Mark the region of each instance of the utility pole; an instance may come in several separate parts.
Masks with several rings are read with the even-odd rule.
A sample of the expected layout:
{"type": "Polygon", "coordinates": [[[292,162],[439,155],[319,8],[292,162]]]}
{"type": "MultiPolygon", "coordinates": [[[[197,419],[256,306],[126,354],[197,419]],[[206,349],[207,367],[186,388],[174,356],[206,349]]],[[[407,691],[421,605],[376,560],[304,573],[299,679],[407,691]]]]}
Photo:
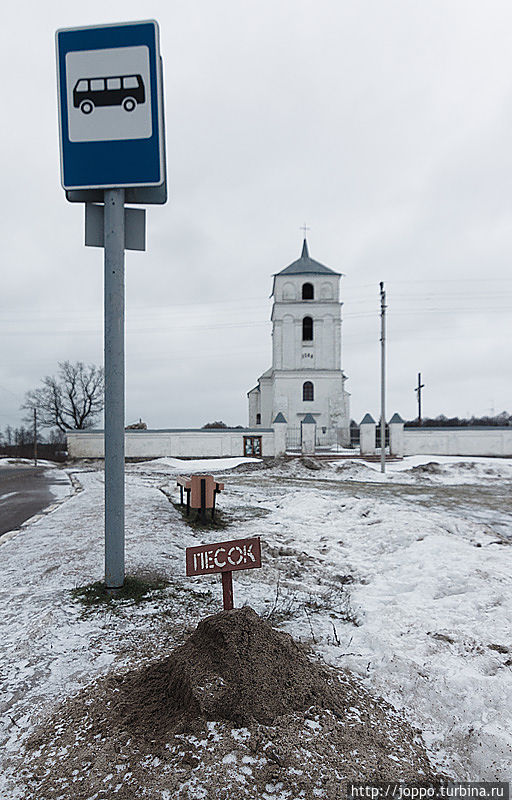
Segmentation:
{"type": "Polygon", "coordinates": [[[381,315],[381,403],[380,437],[381,449],[381,472],[385,474],[385,461],[386,457],[385,448],[385,430],[386,426],[385,411],[385,325],[386,301],[386,293],[384,287],[384,283],[380,281],[381,315]]]}
{"type": "Polygon", "coordinates": [[[37,411],[35,407],[33,410],[33,448],[34,466],[37,466],[37,411]]]}
{"type": "Polygon", "coordinates": [[[421,391],[425,385],[421,383],[421,373],[418,373],[418,386],[413,390],[419,394],[417,394],[418,406],[418,422],[421,426],[422,420],[421,396],[421,391]]]}

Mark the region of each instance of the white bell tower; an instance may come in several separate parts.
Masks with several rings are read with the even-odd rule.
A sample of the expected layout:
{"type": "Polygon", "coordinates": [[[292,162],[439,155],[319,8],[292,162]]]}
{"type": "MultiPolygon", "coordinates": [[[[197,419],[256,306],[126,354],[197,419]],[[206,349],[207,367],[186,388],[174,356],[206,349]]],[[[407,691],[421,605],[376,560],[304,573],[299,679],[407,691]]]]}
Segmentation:
{"type": "Polygon", "coordinates": [[[310,258],[306,238],[304,240],[301,257],[274,276],[272,320],[272,367],[259,378],[257,386],[249,392],[249,426],[270,427],[278,413],[282,413],[291,427],[299,426],[307,413],[312,414],[319,431],[330,432],[331,440],[336,430],[336,441],[349,443],[349,396],[344,387],[346,377],[341,368],[341,303],[339,299],[339,286],[342,275],[310,258]]]}

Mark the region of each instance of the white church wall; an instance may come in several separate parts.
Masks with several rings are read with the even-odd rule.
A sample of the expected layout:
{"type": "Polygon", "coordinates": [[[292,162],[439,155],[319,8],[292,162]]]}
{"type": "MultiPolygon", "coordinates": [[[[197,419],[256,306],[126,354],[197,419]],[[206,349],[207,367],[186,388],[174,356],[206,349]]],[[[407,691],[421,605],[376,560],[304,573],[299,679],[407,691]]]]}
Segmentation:
{"type": "Polygon", "coordinates": [[[282,285],[281,292],[281,297],[283,300],[290,301],[296,300],[297,296],[297,288],[293,281],[287,281],[282,285]]]}
{"type": "Polygon", "coordinates": [[[315,439],[317,426],[314,424],[302,423],[301,428],[301,451],[303,455],[313,455],[315,452],[315,439]]]}
{"type": "Polygon", "coordinates": [[[257,424],[257,414],[261,414],[261,391],[252,391],[248,393],[249,411],[249,426],[253,426],[257,424]]]}
{"type": "Polygon", "coordinates": [[[483,427],[481,428],[405,428],[403,433],[404,455],[423,455],[498,456],[512,456],[512,427],[502,428],[483,427]]]}
{"type": "Polygon", "coordinates": [[[340,305],[332,301],[323,304],[315,302],[314,307],[309,307],[307,300],[300,303],[293,303],[274,306],[273,321],[273,364],[276,369],[300,369],[306,366],[318,369],[339,369],[341,357],[341,325],[339,321],[340,305]],[[302,322],[305,316],[313,316],[313,340],[304,341],[302,337],[302,322]],[[310,359],[302,356],[306,352],[311,353],[310,359]]]}
{"type": "Polygon", "coordinates": [[[295,328],[293,316],[290,314],[284,314],[282,324],[282,332],[281,343],[282,353],[276,352],[275,368],[291,369],[295,369],[295,328]]]}
{"type": "Polygon", "coordinates": [[[320,287],[320,299],[325,300],[329,300],[333,299],[334,295],[335,288],[334,281],[330,281],[322,280],[320,287]]]}
{"type": "MultiPolygon", "coordinates": [[[[262,440],[262,456],[267,457],[274,456],[274,433],[272,429],[262,429],[254,426],[248,429],[172,430],[164,431],[125,431],[125,454],[127,458],[145,458],[176,457],[195,458],[238,456],[244,456],[244,436],[260,436],[262,440]]],[[[103,431],[73,431],[67,433],[67,447],[70,458],[104,458],[103,431]]]]}
{"type": "Polygon", "coordinates": [[[279,321],[274,324],[272,334],[272,347],[273,357],[272,362],[275,368],[280,368],[282,362],[283,340],[283,326],[281,321],[279,321]]]}
{"type": "Polygon", "coordinates": [[[270,379],[265,379],[260,381],[261,391],[261,423],[262,427],[270,427],[273,420],[273,399],[272,384],[270,379]]]}
{"type": "MultiPolygon", "coordinates": [[[[339,376],[333,376],[326,372],[322,375],[316,372],[309,375],[306,370],[290,372],[280,372],[275,374],[275,396],[280,398],[280,407],[275,407],[273,411],[274,416],[281,410],[291,427],[297,427],[302,419],[307,413],[311,413],[319,426],[333,427],[330,415],[330,411],[333,406],[332,397],[340,397],[340,405],[344,407],[342,389],[342,382],[339,376]],[[314,391],[314,401],[303,401],[303,383],[309,380],[313,383],[314,391]],[[284,407],[283,398],[286,398],[286,411],[284,407]]],[[[338,427],[343,427],[341,420],[338,427]]]]}

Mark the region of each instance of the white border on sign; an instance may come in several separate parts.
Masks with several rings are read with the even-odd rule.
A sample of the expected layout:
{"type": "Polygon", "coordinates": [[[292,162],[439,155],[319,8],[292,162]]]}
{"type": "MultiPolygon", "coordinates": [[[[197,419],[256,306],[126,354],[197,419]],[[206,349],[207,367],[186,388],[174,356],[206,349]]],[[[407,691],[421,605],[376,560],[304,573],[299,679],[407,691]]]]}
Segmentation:
{"type": "Polygon", "coordinates": [[[109,23],[58,29],[55,34],[57,81],[60,163],[61,185],[67,191],[93,189],[130,188],[157,187],[165,183],[165,175],[166,167],[165,160],[164,133],[165,129],[163,117],[163,63],[160,51],[160,32],[158,22],[154,19],[148,19],[116,23],[109,23]],[[69,186],[64,183],[63,144],[62,123],[62,88],[60,78],[59,46],[58,37],[60,33],[76,31],[132,26],[145,24],[152,24],[155,30],[156,70],[157,94],[157,114],[159,137],[159,145],[160,181],[156,182],[113,184],[92,184],[76,186],[69,186]]]}

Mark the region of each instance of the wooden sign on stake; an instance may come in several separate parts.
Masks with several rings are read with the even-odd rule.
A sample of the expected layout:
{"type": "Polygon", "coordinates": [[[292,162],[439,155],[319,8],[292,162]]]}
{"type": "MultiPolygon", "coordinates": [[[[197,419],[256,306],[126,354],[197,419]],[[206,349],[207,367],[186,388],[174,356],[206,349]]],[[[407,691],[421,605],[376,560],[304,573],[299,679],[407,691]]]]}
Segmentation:
{"type": "Polygon", "coordinates": [[[223,599],[224,610],[229,610],[233,608],[232,572],[236,570],[256,568],[261,567],[261,551],[259,538],[252,538],[197,546],[186,549],[186,573],[189,577],[199,575],[212,574],[218,572],[222,573],[223,599]]]}

